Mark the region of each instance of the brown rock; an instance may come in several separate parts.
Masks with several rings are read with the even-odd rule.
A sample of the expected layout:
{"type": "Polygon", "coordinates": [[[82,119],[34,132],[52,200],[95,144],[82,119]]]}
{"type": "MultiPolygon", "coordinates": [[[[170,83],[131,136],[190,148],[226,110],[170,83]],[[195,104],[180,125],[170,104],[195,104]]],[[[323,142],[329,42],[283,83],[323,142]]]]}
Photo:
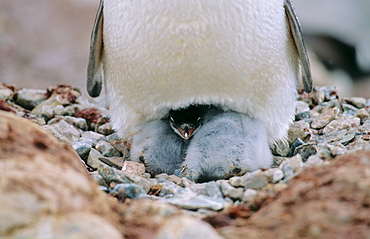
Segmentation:
{"type": "Polygon", "coordinates": [[[339,156],[334,162],[328,165],[309,169],[298,175],[284,191],[274,199],[267,200],[260,210],[253,214],[245,217],[235,216],[235,212],[223,214],[207,219],[214,227],[219,227],[219,232],[227,238],[248,238],[364,238],[368,239],[370,234],[370,150],[339,156]]]}
{"type": "Polygon", "coordinates": [[[0,203],[1,207],[0,214],[0,237],[37,238],[35,237],[58,238],[76,237],[81,238],[122,238],[121,234],[116,228],[117,219],[111,208],[111,204],[105,195],[97,189],[96,185],[85,170],[78,156],[69,145],[60,142],[36,125],[11,113],[0,111],[0,203]]]}

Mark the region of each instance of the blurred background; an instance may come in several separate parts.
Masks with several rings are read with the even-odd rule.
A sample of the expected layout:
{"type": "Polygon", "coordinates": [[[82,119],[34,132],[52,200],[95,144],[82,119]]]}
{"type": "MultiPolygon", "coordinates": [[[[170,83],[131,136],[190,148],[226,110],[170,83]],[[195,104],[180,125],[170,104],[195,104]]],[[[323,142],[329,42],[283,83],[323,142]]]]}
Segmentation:
{"type": "MultiPolygon", "coordinates": [[[[90,34],[98,5],[100,0],[0,0],[0,83],[14,84],[18,87],[37,88],[44,88],[64,83],[80,88],[83,93],[87,94],[85,86],[90,34]]],[[[333,85],[338,87],[340,97],[349,96],[359,96],[370,98],[370,0],[293,0],[293,4],[300,19],[310,57],[315,85],[333,85]]]]}

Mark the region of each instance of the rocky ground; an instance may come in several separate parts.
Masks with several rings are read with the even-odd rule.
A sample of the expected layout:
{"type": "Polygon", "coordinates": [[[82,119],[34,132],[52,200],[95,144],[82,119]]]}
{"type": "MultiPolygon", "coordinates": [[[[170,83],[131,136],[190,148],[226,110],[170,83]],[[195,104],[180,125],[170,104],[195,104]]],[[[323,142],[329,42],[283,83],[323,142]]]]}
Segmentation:
{"type": "Polygon", "coordinates": [[[62,237],[75,236],[97,238],[101,235],[130,238],[243,238],[370,238],[370,99],[355,97],[339,99],[334,87],[317,88],[312,94],[300,93],[296,108],[296,119],[289,130],[288,141],[277,144],[272,150],[275,156],[274,164],[271,168],[254,171],[243,176],[204,183],[195,183],[185,178],[162,174],[154,177],[146,173],[143,165],[128,161],[130,144],[121,140],[111,127],[106,108],[91,103],[82,97],[79,90],[66,85],[61,85],[44,90],[24,89],[0,84],[0,141],[1,185],[1,200],[7,210],[1,213],[0,236],[26,236],[49,235],[62,237]],[[50,138],[38,128],[44,128],[58,139],[50,138]],[[69,225],[67,218],[75,218],[69,225]],[[28,120],[19,121],[20,116],[28,120]],[[83,234],[72,234],[77,231],[83,234]]]}

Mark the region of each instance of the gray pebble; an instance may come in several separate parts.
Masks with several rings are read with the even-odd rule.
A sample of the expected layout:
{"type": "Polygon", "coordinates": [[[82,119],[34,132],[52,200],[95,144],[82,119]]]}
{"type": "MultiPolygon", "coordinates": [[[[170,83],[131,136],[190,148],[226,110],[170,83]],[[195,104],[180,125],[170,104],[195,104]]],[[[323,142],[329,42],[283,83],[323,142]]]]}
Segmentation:
{"type": "Polygon", "coordinates": [[[246,189],[244,193],[243,192],[242,201],[245,202],[251,202],[255,200],[258,194],[258,191],[254,189],[246,189]]]}
{"type": "Polygon", "coordinates": [[[67,116],[64,116],[63,119],[68,123],[74,126],[79,129],[84,130],[82,131],[86,131],[88,130],[88,126],[86,120],[83,118],[67,116]]]}
{"type": "Polygon", "coordinates": [[[324,127],[337,116],[340,111],[339,108],[335,107],[333,108],[325,109],[320,115],[314,118],[311,124],[311,127],[315,129],[320,129],[324,127]]]}
{"type": "Polygon", "coordinates": [[[54,107],[53,112],[54,115],[64,115],[65,111],[64,106],[62,105],[58,105],[54,107]]]}
{"type": "Polygon", "coordinates": [[[117,169],[112,167],[110,167],[104,164],[98,168],[98,172],[104,179],[107,183],[108,185],[111,183],[132,183],[132,179],[131,181],[125,174],[121,172],[117,169]]]}
{"type": "Polygon", "coordinates": [[[226,200],[218,198],[214,198],[207,196],[201,195],[197,195],[190,193],[188,194],[182,196],[184,197],[176,197],[168,198],[164,199],[164,201],[176,206],[178,206],[185,209],[191,210],[206,209],[218,211],[223,209],[224,208],[229,204],[226,200]]]}
{"type": "Polygon", "coordinates": [[[87,158],[86,164],[90,167],[96,170],[97,169],[102,166],[105,166],[105,163],[104,163],[99,159],[103,157],[103,156],[100,152],[92,148],[91,147],[89,154],[87,158]]]}
{"type": "Polygon", "coordinates": [[[139,197],[146,194],[146,193],[143,188],[135,184],[127,183],[122,183],[115,185],[115,186],[110,192],[110,194],[116,197],[121,201],[123,201],[127,198],[132,198],[130,199],[137,198],[141,198],[139,197]]]}
{"type": "Polygon", "coordinates": [[[90,173],[91,176],[94,180],[99,186],[103,186],[108,188],[109,187],[103,177],[96,172],[92,172],[94,173],[90,173]]]}
{"type": "Polygon", "coordinates": [[[134,174],[125,174],[127,178],[131,180],[134,183],[139,186],[143,188],[146,193],[148,193],[150,190],[152,186],[152,184],[150,180],[134,174]]]}
{"type": "Polygon", "coordinates": [[[87,143],[92,145],[92,147],[95,147],[98,142],[106,139],[104,135],[90,131],[86,131],[81,134],[81,139],[80,137],[79,141],[87,143]]]}
{"type": "Polygon", "coordinates": [[[258,189],[262,188],[266,186],[268,182],[268,179],[266,175],[260,170],[257,170],[253,172],[245,175],[241,177],[241,186],[243,186],[245,188],[258,189]]]}
{"type": "Polygon", "coordinates": [[[219,184],[224,197],[229,197],[234,200],[241,200],[243,195],[244,189],[242,188],[236,188],[232,186],[227,182],[229,181],[224,180],[220,180],[220,182],[219,184]]]}
{"type": "Polygon", "coordinates": [[[111,144],[107,142],[102,140],[103,141],[99,141],[95,146],[95,147],[103,156],[110,157],[120,157],[121,155],[119,151],[114,148],[111,144]]]}
{"type": "Polygon", "coordinates": [[[50,132],[56,137],[60,140],[66,142],[70,144],[75,141],[77,141],[80,137],[80,132],[74,127],[63,120],[58,121],[60,122],[54,124],[42,126],[42,127],[50,132]]]}
{"type": "Polygon", "coordinates": [[[114,131],[111,123],[109,122],[107,123],[106,123],[102,125],[99,126],[97,130],[97,132],[102,134],[105,135],[109,135],[114,133],[116,131],[114,131]]]}
{"type": "Polygon", "coordinates": [[[91,145],[83,142],[77,141],[76,141],[72,143],[72,146],[77,153],[80,156],[81,160],[82,158],[85,162],[89,154],[91,149],[91,145]]]}
{"type": "Polygon", "coordinates": [[[3,89],[1,85],[0,86],[0,99],[6,100],[11,99],[13,95],[13,91],[5,87],[3,89]]]}
{"type": "Polygon", "coordinates": [[[366,104],[366,99],[361,97],[346,97],[342,99],[344,100],[343,101],[352,105],[359,109],[364,107],[366,104]]]}
{"type": "Polygon", "coordinates": [[[356,115],[356,114],[358,110],[358,108],[356,108],[356,107],[349,104],[347,104],[343,103],[342,106],[344,112],[342,113],[349,115],[354,115],[352,116],[356,115]]]}
{"type": "Polygon", "coordinates": [[[15,98],[15,102],[21,106],[26,109],[31,110],[37,106],[37,105],[46,100],[46,90],[32,89],[22,89],[18,91],[15,98]]]}
{"type": "Polygon", "coordinates": [[[119,170],[121,170],[124,166],[124,159],[121,157],[100,157],[99,160],[103,162],[109,166],[113,167],[119,170]]]}

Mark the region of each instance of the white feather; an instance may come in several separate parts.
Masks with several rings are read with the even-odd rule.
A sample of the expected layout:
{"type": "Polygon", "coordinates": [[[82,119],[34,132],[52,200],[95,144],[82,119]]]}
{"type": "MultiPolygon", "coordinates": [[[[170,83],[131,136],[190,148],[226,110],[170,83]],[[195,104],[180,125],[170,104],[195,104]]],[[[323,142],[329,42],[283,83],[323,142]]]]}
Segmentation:
{"type": "Polygon", "coordinates": [[[298,57],[287,24],[282,0],[179,0],[175,1],[163,0],[124,0],[118,1],[104,0],[104,24],[103,28],[104,46],[104,74],[112,121],[115,128],[125,139],[135,127],[152,120],[160,119],[166,115],[169,110],[184,107],[190,104],[214,104],[226,109],[244,113],[263,122],[266,127],[270,143],[283,138],[293,118],[298,66],[298,57]]]}

